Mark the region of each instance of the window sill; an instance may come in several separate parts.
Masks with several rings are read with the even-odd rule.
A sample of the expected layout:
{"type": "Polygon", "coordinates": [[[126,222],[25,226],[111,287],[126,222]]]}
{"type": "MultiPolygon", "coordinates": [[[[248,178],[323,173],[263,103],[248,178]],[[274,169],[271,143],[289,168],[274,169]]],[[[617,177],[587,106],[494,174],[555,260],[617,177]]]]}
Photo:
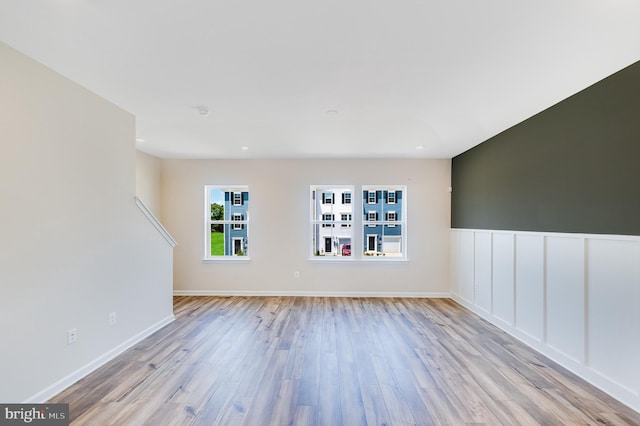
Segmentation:
{"type": "Polygon", "coordinates": [[[308,259],[309,262],[316,263],[345,263],[368,262],[380,262],[378,263],[395,262],[406,263],[410,261],[405,257],[379,256],[348,257],[329,256],[315,256],[308,259]]]}
{"type": "Polygon", "coordinates": [[[220,258],[203,258],[202,261],[204,263],[249,263],[251,259],[247,256],[220,256],[220,258]]]}

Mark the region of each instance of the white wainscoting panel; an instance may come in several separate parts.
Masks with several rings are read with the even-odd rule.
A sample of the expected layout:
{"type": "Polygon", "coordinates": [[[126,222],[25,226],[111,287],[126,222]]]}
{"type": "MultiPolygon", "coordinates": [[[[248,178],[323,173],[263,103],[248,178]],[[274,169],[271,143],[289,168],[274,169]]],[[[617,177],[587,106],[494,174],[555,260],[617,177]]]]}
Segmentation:
{"type": "Polygon", "coordinates": [[[572,237],[546,236],[546,307],[547,311],[546,324],[546,344],[576,361],[583,362],[585,355],[585,336],[584,332],[585,308],[584,253],[584,238],[572,237]]]}
{"type": "Polygon", "coordinates": [[[467,301],[472,302],[475,300],[474,293],[474,234],[461,234],[460,237],[458,251],[459,249],[459,266],[458,275],[459,295],[467,301]]]}
{"type": "Polygon", "coordinates": [[[516,320],[515,325],[519,330],[537,340],[542,341],[544,337],[544,315],[545,309],[544,302],[545,290],[544,237],[540,235],[516,235],[516,263],[517,267],[515,272],[516,292],[516,320]]]}
{"type": "Polygon", "coordinates": [[[451,237],[452,251],[452,297],[466,307],[636,410],[640,412],[640,312],[640,236],[548,233],[513,231],[453,229],[451,237]]]}
{"type": "Polygon", "coordinates": [[[459,272],[461,268],[460,263],[460,252],[459,248],[461,244],[460,240],[462,233],[452,232],[450,242],[450,279],[451,281],[450,286],[450,290],[452,294],[460,295],[460,286],[459,284],[460,280],[459,276],[459,272]]]}
{"type": "Polygon", "coordinates": [[[475,304],[480,308],[488,312],[492,312],[492,235],[488,232],[479,232],[475,234],[475,249],[474,253],[475,265],[474,272],[475,270],[475,304]]]}
{"type": "Polygon", "coordinates": [[[514,234],[510,233],[495,233],[493,236],[493,260],[492,265],[493,293],[493,315],[499,319],[510,325],[514,325],[514,315],[515,311],[514,296],[514,234]]]}
{"type": "Polygon", "coordinates": [[[593,370],[625,387],[632,389],[640,382],[640,288],[638,284],[640,280],[640,245],[632,241],[598,240],[590,240],[587,247],[588,285],[587,300],[588,320],[588,364],[593,370]]]}

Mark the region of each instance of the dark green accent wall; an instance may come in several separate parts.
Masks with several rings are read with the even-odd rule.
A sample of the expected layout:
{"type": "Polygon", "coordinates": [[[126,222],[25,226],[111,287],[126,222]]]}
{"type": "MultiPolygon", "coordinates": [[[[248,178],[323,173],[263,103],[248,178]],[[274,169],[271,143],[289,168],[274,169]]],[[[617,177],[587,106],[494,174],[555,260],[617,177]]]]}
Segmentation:
{"type": "Polygon", "coordinates": [[[551,232],[640,235],[640,61],[630,66],[452,159],[452,228],[544,231],[551,232]]]}

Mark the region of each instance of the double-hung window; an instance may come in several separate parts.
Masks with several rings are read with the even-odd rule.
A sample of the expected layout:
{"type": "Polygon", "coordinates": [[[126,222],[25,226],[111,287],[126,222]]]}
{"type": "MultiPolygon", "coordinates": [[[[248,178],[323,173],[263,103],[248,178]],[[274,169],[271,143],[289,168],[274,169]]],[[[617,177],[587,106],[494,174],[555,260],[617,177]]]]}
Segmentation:
{"type": "Polygon", "coordinates": [[[322,185],[312,185],[310,189],[310,224],[311,258],[326,259],[330,257],[334,259],[348,257],[357,260],[406,260],[406,244],[407,188],[403,185],[364,185],[358,192],[354,192],[354,186],[322,185]],[[361,203],[361,209],[356,212],[359,216],[357,226],[354,228],[354,203],[361,203]]]}
{"type": "Polygon", "coordinates": [[[236,230],[240,230],[244,228],[244,224],[240,223],[244,218],[242,213],[233,213],[232,217],[232,221],[234,221],[233,226],[232,224],[232,229],[236,230]]]}
{"type": "Polygon", "coordinates": [[[322,203],[325,204],[333,204],[334,202],[334,196],[333,192],[329,191],[322,193],[322,203]]]}
{"type": "Polygon", "coordinates": [[[328,185],[315,185],[310,187],[310,208],[311,258],[330,258],[337,259],[342,257],[351,256],[351,245],[353,241],[352,211],[351,195],[353,191],[353,186],[328,185]]]}
{"type": "Polygon", "coordinates": [[[397,226],[392,222],[395,222],[397,219],[397,215],[395,211],[390,211],[386,213],[386,221],[389,223],[385,226],[389,227],[393,227],[397,226]]]}
{"type": "Polygon", "coordinates": [[[322,215],[323,217],[323,227],[333,227],[335,226],[334,221],[335,215],[330,213],[325,213],[322,215]]]}
{"type": "Polygon", "coordinates": [[[406,186],[376,185],[366,185],[362,187],[363,201],[362,207],[363,211],[362,241],[364,257],[368,259],[381,257],[406,259],[406,186]]]}
{"type": "Polygon", "coordinates": [[[390,204],[395,204],[396,202],[396,191],[390,190],[388,191],[387,192],[387,203],[390,204]]]}
{"type": "Polygon", "coordinates": [[[205,188],[205,217],[204,260],[231,259],[238,259],[241,255],[245,260],[249,253],[249,190],[247,186],[235,185],[221,186],[208,184],[205,188]]]}
{"type": "Polygon", "coordinates": [[[375,227],[377,222],[378,213],[375,211],[368,211],[366,215],[367,226],[370,227],[375,227]]]}

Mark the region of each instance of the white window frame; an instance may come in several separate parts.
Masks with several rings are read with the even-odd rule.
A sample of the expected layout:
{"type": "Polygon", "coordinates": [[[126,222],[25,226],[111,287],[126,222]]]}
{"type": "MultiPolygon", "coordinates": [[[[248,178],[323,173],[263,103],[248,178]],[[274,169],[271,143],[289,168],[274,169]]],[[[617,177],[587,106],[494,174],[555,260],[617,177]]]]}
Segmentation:
{"type": "Polygon", "coordinates": [[[376,190],[371,190],[373,191],[367,191],[367,203],[370,204],[376,204],[377,202],[377,197],[376,190]]]}
{"type": "MultiPolygon", "coordinates": [[[[234,230],[242,230],[244,225],[240,222],[244,219],[243,218],[241,213],[233,213],[231,217],[232,223],[233,221],[232,228],[234,230]]],[[[233,238],[236,239],[238,238],[233,238]]]]}
{"type": "Polygon", "coordinates": [[[354,186],[348,185],[310,185],[310,204],[309,259],[315,261],[351,261],[353,256],[342,256],[342,247],[346,244],[350,244],[352,248],[354,243],[353,210],[353,200],[354,186]],[[331,247],[331,252],[326,252],[326,238],[330,238],[332,242],[331,247]],[[350,193],[349,197],[343,198],[341,194],[350,193]],[[347,214],[349,220],[345,221],[343,214],[347,214]]]}
{"type": "Polygon", "coordinates": [[[342,222],[341,226],[344,227],[351,227],[352,225],[353,217],[352,213],[340,213],[341,221],[342,222]],[[347,222],[349,223],[344,223],[347,222]]]}
{"type": "Polygon", "coordinates": [[[387,203],[390,204],[395,204],[396,202],[396,191],[394,190],[388,190],[387,193],[387,203]],[[393,201],[391,201],[391,195],[393,195],[393,201]]]}
{"type": "Polygon", "coordinates": [[[204,185],[204,251],[203,262],[235,261],[246,261],[250,260],[248,253],[248,245],[250,241],[249,222],[249,208],[250,196],[245,203],[242,194],[244,192],[250,193],[248,185],[204,185]],[[243,249],[244,255],[238,256],[235,252],[235,240],[241,239],[241,237],[230,235],[228,236],[231,247],[231,254],[213,255],[211,252],[211,230],[213,225],[222,225],[224,232],[231,231],[245,230],[243,249]],[[242,213],[224,213],[223,220],[211,220],[211,206],[213,202],[218,202],[225,203],[225,192],[229,192],[229,207],[233,207],[246,206],[244,212],[244,217],[240,220],[236,220],[236,215],[242,215],[242,213]],[[220,199],[212,200],[214,192],[216,197],[223,197],[220,199]],[[236,205],[238,197],[238,193],[240,198],[240,203],[236,205]]]}
{"type": "Polygon", "coordinates": [[[322,195],[322,204],[334,204],[335,195],[333,192],[329,191],[328,192],[324,192],[322,195]]]}
{"type": "Polygon", "coordinates": [[[396,211],[389,211],[387,212],[386,213],[386,222],[390,222],[385,226],[391,227],[395,227],[397,225],[396,224],[391,222],[397,222],[397,215],[396,211]]]}
{"type": "Polygon", "coordinates": [[[360,194],[366,193],[366,199],[362,203],[363,208],[361,233],[358,237],[364,246],[362,250],[364,255],[363,260],[370,261],[407,261],[407,189],[406,185],[363,185],[360,194]],[[400,253],[390,252],[384,253],[384,244],[386,237],[399,238],[400,253]],[[387,197],[382,197],[378,200],[380,205],[374,209],[365,207],[371,203],[372,195],[377,191],[387,192],[387,197]],[[382,245],[382,251],[368,252],[368,238],[376,235],[376,241],[382,245]],[[380,232],[373,233],[372,228],[379,226],[380,232]],[[392,202],[388,201],[389,193],[393,193],[392,202]],[[372,217],[375,213],[379,213],[377,218],[372,217]],[[385,230],[391,232],[391,234],[385,234],[385,230]],[[389,205],[394,206],[389,209],[389,205]],[[402,194],[399,198],[398,193],[402,194]]]}
{"type": "MultiPolygon", "coordinates": [[[[377,222],[377,212],[375,211],[368,211],[367,214],[367,222],[377,222]]],[[[368,228],[369,227],[373,227],[378,226],[374,223],[367,223],[368,228]]]]}
{"type": "Polygon", "coordinates": [[[323,213],[322,215],[323,227],[335,227],[335,215],[332,213],[323,213]]]}
{"type": "Polygon", "coordinates": [[[334,261],[341,262],[345,261],[388,262],[407,261],[407,187],[403,185],[363,185],[359,187],[344,185],[310,185],[310,232],[309,243],[310,251],[309,260],[321,262],[334,261]],[[346,243],[351,245],[350,256],[342,256],[342,248],[346,243]],[[367,251],[369,238],[377,243],[373,251],[367,251]],[[332,192],[332,200],[323,194],[332,192]],[[388,193],[392,193],[391,202],[388,202],[388,193]],[[339,231],[350,231],[341,236],[339,231]],[[325,252],[330,247],[332,253],[325,252]],[[351,196],[343,197],[348,192],[351,196]],[[330,246],[327,237],[331,242],[330,246]]]}

